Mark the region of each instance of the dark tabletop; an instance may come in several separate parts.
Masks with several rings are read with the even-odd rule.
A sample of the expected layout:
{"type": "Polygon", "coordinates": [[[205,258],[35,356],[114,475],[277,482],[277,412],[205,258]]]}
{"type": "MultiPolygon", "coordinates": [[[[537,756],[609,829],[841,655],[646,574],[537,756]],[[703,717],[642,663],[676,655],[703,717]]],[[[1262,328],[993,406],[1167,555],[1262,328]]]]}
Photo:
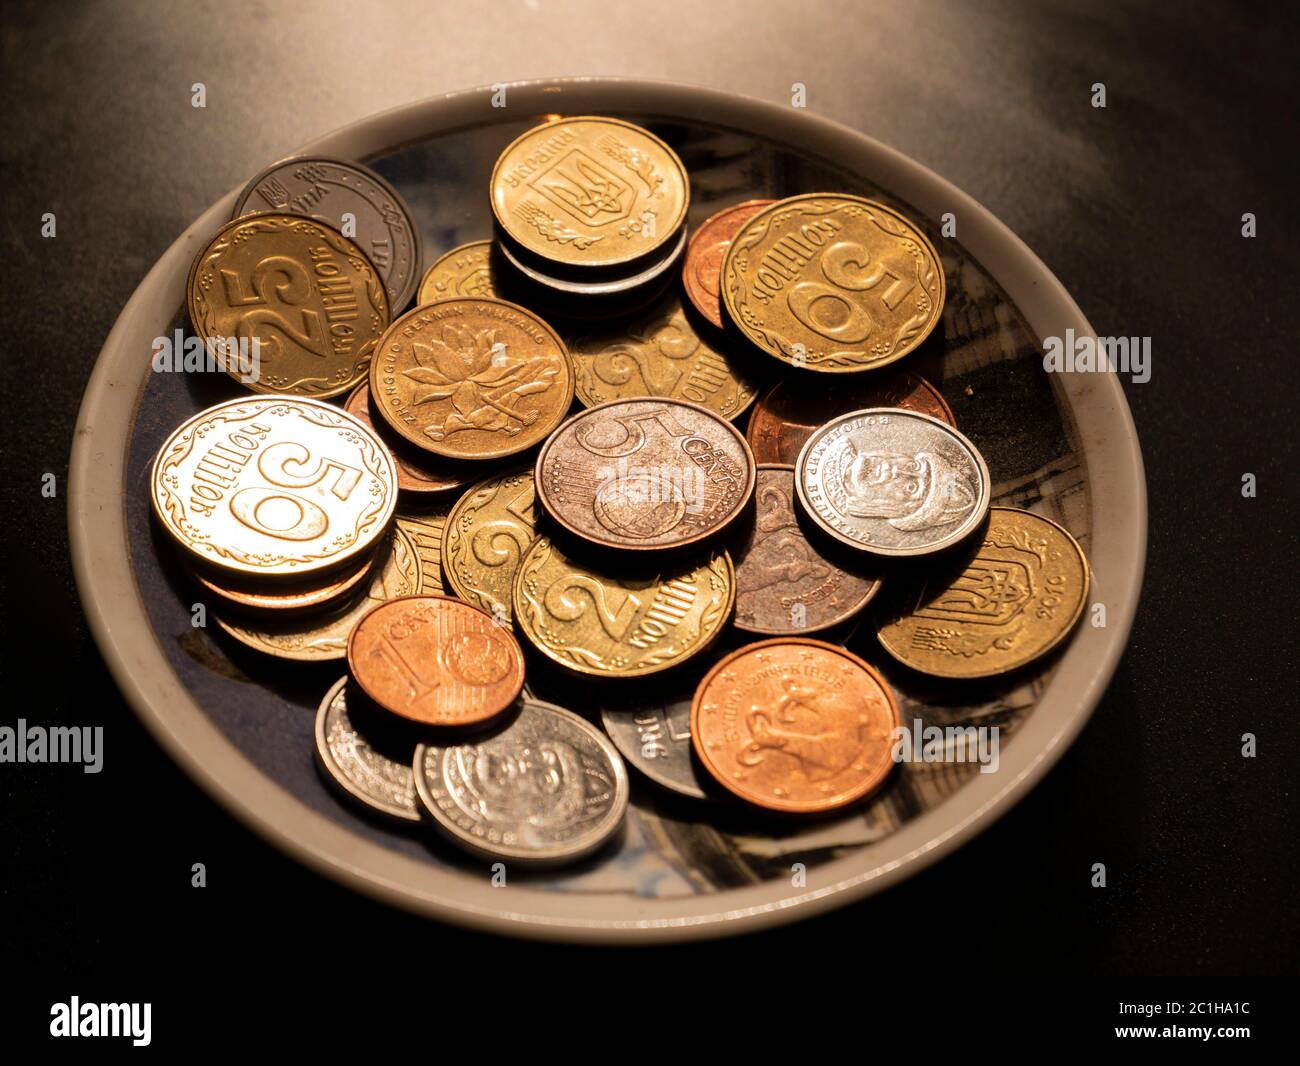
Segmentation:
{"type": "Polygon", "coordinates": [[[1279,5],[910,2],[891,5],[661,2],[634,19],[627,8],[533,0],[473,8],[421,4],[289,6],[242,0],[217,4],[6,4],[3,20],[3,95],[5,502],[4,725],[16,721],[105,726],[105,771],[89,776],[67,766],[0,766],[0,895],[7,933],[40,954],[38,970],[67,990],[117,989],[128,973],[146,999],[162,975],[258,946],[268,978],[330,971],[340,930],[411,958],[427,950],[469,974],[490,959],[533,967],[542,955],[621,975],[663,951],[601,955],[497,940],[418,920],[350,893],[273,851],[200,792],[153,742],[118,694],[82,618],[68,556],[66,470],[76,412],[96,355],[124,303],[158,256],[214,199],[311,137],[394,105],[465,87],[541,76],[616,74],[696,83],[789,104],[793,83],[806,85],[808,109],[870,134],[932,168],[983,203],[1044,259],[1102,335],[1151,336],[1154,369],[1148,384],[1124,383],[1147,465],[1151,531],[1143,597],[1128,650],[1090,725],[1043,783],[1011,813],[960,852],[880,896],[813,921],[741,940],[671,949],[673,966],[781,957],[865,965],[912,982],[931,977],[971,992],[979,974],[1295,972],[1298,950],[1294,554],[1296,546],[1296,21],[1279,5]],[[193,862],[207,864],[208,888],[189,887],[193,862]],[[191,108],[191,85],[206,83],[208,107],[191,108]],[[41,239],[43,213],[57,215],[57,238],[41,239]],[[1089,886],[1096,862],[1106,863],[1108,887],[1089,886]],[[1242,497],[1242,474],[1257,475],[1258,497],[1242,497]],[[1242,758],[1242,734],[1257,736],[1258,756],[1242,758]],[[57,475],[58,496],[41,495],[44,473],[57,475]],[[1258,236],[1242,237],[1242,214],[1256,216],[1258,236]],[[1091,106],[1096,82],[1106,85],[1106,108],[1091,106]]]}

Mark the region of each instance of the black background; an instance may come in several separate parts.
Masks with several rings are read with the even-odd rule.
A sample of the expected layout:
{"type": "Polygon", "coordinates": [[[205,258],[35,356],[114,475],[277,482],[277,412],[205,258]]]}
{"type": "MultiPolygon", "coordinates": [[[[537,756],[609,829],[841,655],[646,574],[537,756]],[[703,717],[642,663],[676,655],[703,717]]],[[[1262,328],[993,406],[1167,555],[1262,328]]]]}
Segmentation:
{"type": "Polygon", "coordinates": [[[51,999],[153,999],[158,1031],[211,1022],[211,990],[237,965],[241,997],[311,995],[324,980],[358,981],[339,939],[367,946],[362,986],[375,991],[374,959],[391,958],[402,994],[452,975],[475,988],[499,968],[531,979],[561,963],[600,985],[667,968],[686,974],[733,972],[778,958],[797,971],[888,979],[916,992],[987,993],[986,979],[1097,974],[1259,974],[1297,971],[1296,636],[1296,28],[1293,5],[941,3],[775,5],[671,3],[636,10],[565,4],[282,6],[244,1],[219,4],[6,4],[3,21],[3,243],[4,705],[0,720],[105,726],[106,766],[98,776],[67,766],[0,766],[0,938],[16,938],[34,1003],[10,1029],[45,1032],[51,999]],[[485,938],[390,911],[318,877],[265,845],[198,790],[155,745],[118,695],[81,616],[67,549],[65,477],[76,412],[97,352],[127,297],[170,242],[218,196],[310,137],[388,106],[477,84],[583,72],[683,80],[789,103],[791,83],[806,84],[809,109],[867,132],[940,172],[1002,218],[1061,279],[1100,334],[1152,337],[1152,381],[1125,385],[1146,460],[1151,526],[1144,593],[1128,652],[1088,728],[1035,792],[974,842],[901,886],[826,917],[744,939],[647,951],[582,950],[485,938]],[[190,888],[191,863],[207,864],[208,888],[190,888]],[[1092,863],[1106,863],[1109,887],[1090,888],[1092,863]],[[208,108],[189,106],[194,81],[207,83],[208,108]],[[40,238],[45,211],[57,213],[58,238],[40,238]],[[1242,733],[1258,737],[1258,758],[1241,758],[1242,733]],[[43,473],[58,475],[59,497],[41,497],[43,473]],[[1258,476],[1258,498],[1241,497],[1244,472],[1258,476]],[[1242,213],[1257,215],[1258,237],[1242,238],[1242,213]],[[1106,83],[1107,108],[1090,106],[1093,83],[1106,83]]]}

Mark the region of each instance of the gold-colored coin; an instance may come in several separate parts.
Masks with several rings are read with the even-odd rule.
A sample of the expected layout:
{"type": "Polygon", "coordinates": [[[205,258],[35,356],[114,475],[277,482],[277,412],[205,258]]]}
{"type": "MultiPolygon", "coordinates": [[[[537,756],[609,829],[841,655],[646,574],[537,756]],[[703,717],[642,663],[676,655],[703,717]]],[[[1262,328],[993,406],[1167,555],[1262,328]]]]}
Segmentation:
{"type": "Polygon", "coordinates": [[[260,652],[279,658],[303,661],[322,661],[346,658],[348,637],[359,620],[378,604],[402,596],[415,595],[425,591],[423,584],[424,572],[416,545],[404,530],[395,525],[391,528],[390,543],[382,549],[386,554],[378,563],[367,592],[343,610],[325,618],[304,619],[294,623],[268,623],[264,625],[237,624],[221,617],[216,618],[219,625],[231,637],[260,652]]]}
{"type": "Polygon", "coordinates": [[[564,418],[573,398],[574,378],[571,360],[563,342],[549,325],[526,308],[498,299],[452,298],[416,308],[395,321],[382,340],[370,370],[371,405],[401,437],[433,453],[459,459],[493,459],[521,452],[543,440],[564,418]]]}
{"type": "Polygon", "coordinates": [[[445,524],[442,548],[442,559],[446,579],[455,595],[485,610],[501,623],[512,619],[511,590],[520,560],[535,536],[536,509],[534,473],[532,467],[522,467],[484,479],[465,493],[453,508],[445,524]]]}
{"type": "Polygon", "coordinates": [[[1090,577],[1086,559],[1076,540],[1057,523],[1024,510],[994,506],[979,546],[930,578],[922,589],[904,596],[878,625],[878,636],[884,648],[899,661],[923,673],[946,678],[982,678],[1001,674],[1023,667],[1056,647],[1079,621],[1087,598],[1090,577]]]}
{"type": "Polygon", "coordinates": [[[454,248],[435,261],[425,273],[419,287],[417,301],[420,306],[446,299],[468,297],[472,298],[497,297],[501,294],[493,278],[492,241],[476,241],[454,248]]]}
{"type": "Polygon", "coordinates": [[[575,370],[577,397],[588,407],[614,400],[653,397],[680,399],[699,404],[732,421],[745,411],[756,398],[758,389],[751,374],[746,374],[738,360],[700,335],[693,326],[675,285],[654,306],[631,322],[589,323],[565,336],[575,370]]]}
{"type": "Polygon", "coordinates": [[[223,571],[273,580],[299,578],[339,567],[372,551],[386,529],[397,505],[397,473],[391,454],[369,427],[333,405],[292,396],[228,401],[202,411],[177,428],[159,449],[151,473],[151,500],[156,517],[180,546],[203,562],[223,571]]]}
{"type": "Polygon", "coordinates": [[[421,594],[441,594],[445,592],[442,577],[442,546],[447,516],[446,512],[429,512],[416,515],[399,515],[396,519],[396,525],[410,538],[418,557],[421,576],[421,594]]]}
{"type": "Polygon", "coordinates": [[[735,574],[730,557],[721,549],[693,561],[669,561],[660,571],[639,573],[596,571],[567,556],[545,535],[535,540],[519,565],[512,592],[515,627],[544,655],[569,671],[592,676],[636,677],[657,673],[682,664],[708,647],[726,625],[735,603],[735,574]]]}
{"type": "Polygon", "coordinates": [[[601,269],[633,262],[652,253],[675,235],[685,219],[689,202],[689,183],[685,168],[673,150],[653,134],[631,123],[603,117],[584,116],[554,120],[525,133],[506,148],[496,163],[490,185],[493,214],[508,237],[527,252],[566,267],[601,269]]]}
{"type": "Polygon", "coordinates": [[[847,373],[873,369],[901,359],[920,345],[939,321],[945,297],[945,276],[935,248],[919,229],[900,214],[876,202],[856,196],[813,193],[780,201],[751,218],[736,236],[726,254],[722,272],[722,295],[729,317],[759,347],[782,362],[819,372],[847,373]]]}
{"type": "Polygon", "coordinates": [[[364,378],[373,353],[391,318],[384,282],[359,245],[317,220],[289,214],[267,214],[238,218],[224,226],[194,261],[187,282],[187,306],[195,333],[206,339],[210,350],[227,352],[226,371],[256,392],[290,394],[324,398],[344,393],[364,378]],[[257,341],[257,357],[253,360],[252,341],[257,341]]]}

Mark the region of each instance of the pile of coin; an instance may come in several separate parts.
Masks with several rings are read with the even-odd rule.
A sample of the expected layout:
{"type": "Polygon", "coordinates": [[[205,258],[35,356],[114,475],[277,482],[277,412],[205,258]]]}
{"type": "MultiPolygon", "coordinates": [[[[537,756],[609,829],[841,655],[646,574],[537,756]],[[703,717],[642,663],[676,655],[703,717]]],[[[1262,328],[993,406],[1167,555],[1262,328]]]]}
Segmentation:
{"type": "Polygon", "coordinates": [[[679,157],[656,135],[622,120],[589,116],[551,120],[506,145],[490,177],[494,238],[444,251],[419,278],[421,239],[398,192],[359,163],[317,158],[280,162],[248,184],[232,219],[197,256],[188,281],[192,328],[213,347],[255,338],[261,355],[256,377],[230,370],[255,393],[198,412],[161,445],[151,476],[154,510],[230,638],[276,660],[346,660],[348,674],[324,694],[315,725],[320,766],[348,797],[399,822],[432,821],[449,841],[490,859],[552,864],[592,853],[618,832],[629,797],[626,757],[653,787],[782,815],[817,815],[863,800],[888,779],[899,707],[889,682],[843,642],[872,606],[881,650],[913,672],[961,680],[1020,670],[1061,644],[1081,614],[1090,575],[1082,551],[1061,526],[1027,511],[993,506],[990,470],[936,389],[913,372],[886,367],[920,348],[941,319],[946,281],[936,248],[913,222],[888,206],[850,194],[815,193],[735,204],[703,222],[688,242],[689,177],[679,157]]]}

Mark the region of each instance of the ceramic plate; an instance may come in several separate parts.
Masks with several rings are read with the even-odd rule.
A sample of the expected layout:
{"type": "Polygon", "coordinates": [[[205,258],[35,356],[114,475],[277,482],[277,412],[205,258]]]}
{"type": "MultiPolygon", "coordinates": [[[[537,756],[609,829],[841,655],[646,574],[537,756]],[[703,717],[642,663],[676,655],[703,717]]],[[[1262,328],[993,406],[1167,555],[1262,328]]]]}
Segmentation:
{"type": "Polygon", "coordinates": [[[333,879],[419,914],[498,932],[572,940],[649,941],[743,932],[843,906],[901,880],[974,837],[1034,786],[1080,731],[1111,677],[1126,641],[1139,594],[1146,540],[1145,486],[1139,445],[1119,384],[1110,374],[1049,375],[1042,370],[1042,337],[1094,332],[1061,284],[1017,238],[973,200],[928,170],[858,133],[801,111],[687,86],[596,79],[512,85],[505,110],[490,107],[490,90],[469,91],[390,111],[323,137],[301,151],[364,160],[403,193],[422,231],[426,264],[457,244],[492,236],[487,181],[500,149],[547,114],[609,114],[643,124],[677,149],[692,176],[691,225],[733,202],[813,191],[846,191],[884,200],[921,224],[941,251],[949,292],[937,340],[904,364],[938,384],[964,432],[981,448],[993,475],[994,503],[1028,507],[1065,525],[1085,547],[1095,580],[1090,600],[1106,604],[1107,626],[1082,625],[1062,653],[1031,673],[994,685],[934,688],[898,673],[864,625],[849,645],[885,671],[899,695],[905,722],[1000,725],[1002,746],[999,772],[980,775],[970,764],[906,764],[868,805],[811,825],[776,823],[728,806],[672,796],[637,774],[625,829],[611,845],[577,866],[512,877],[506,887],[492,887],[486,866],[451,849],[428,828],[413,833],[373,821],[339,800],[314,765],[313,728],[316,704],[343,670],[264,659],[190,622],[195,595],[149,515],[147,467],[164,436],[192,413],[237,392],[225,375],[151,373],[152,340],[185,325],[183,291],[191,258],[232,211],[235,189],[197,220],[158,261],[130,299],[103,347],[83,400],[72,457],[69,512],[76,577],[96,640],[127,700],[170,755],[212,796],[275,845],[333,879]],[[941,218],[950,211],[957,219],[957,238],[940,237],[941,218]]]}

